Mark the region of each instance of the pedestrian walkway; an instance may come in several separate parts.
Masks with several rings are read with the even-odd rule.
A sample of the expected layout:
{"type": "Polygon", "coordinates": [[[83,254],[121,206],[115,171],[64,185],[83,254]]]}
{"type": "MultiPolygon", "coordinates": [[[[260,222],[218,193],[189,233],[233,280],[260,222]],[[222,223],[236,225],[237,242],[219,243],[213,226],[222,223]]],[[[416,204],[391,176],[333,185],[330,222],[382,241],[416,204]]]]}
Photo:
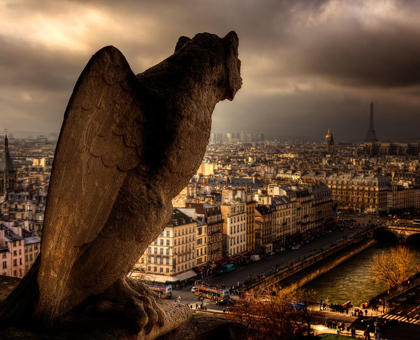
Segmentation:
{"type": "MultiPolygon", "coordinates": [[[[317,335],[320,334],[338,334],[347,336],[351,336],[351,333],[345,330],[343,331],[339,331],[336,329],[329,328],[323,325],[311,325],[312,329],[314,330],[317,335]]],[[[364,331],[359,330],[355,330],[356,336],[356,338],[361,339],[365,338],[364,337],[364,331]]],[[[373,340],[373,333],[371,333],[371,337],[373,340]]]]}
{"type": "Polygon", "coordinates": [[[389,313],[382,316],[383,319],[391,320],[395,320],[399,322],[405,322],[413,324],[420,324],[419,317],[419,315],[415,315],[413,318],[405,316],[407,315],[391,314],[389,313]]]}

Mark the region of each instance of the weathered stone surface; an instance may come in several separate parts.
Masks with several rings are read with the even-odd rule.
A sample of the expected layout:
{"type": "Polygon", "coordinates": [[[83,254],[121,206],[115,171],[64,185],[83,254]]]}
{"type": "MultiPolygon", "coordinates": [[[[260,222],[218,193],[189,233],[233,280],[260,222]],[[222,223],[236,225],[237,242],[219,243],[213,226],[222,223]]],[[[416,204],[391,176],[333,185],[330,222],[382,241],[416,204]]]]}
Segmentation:
{"type": "Polygon", "coordinates": [[[19,283],[20,283],[21,279],[4,276],[0,276],[0,303],[2,303],[6,298],[16,287],[19,283]]]}
{"type": "Polygon", "coordinates": [[[94,317],[119,314],[129,322],[129,329],[143,338],[154,338],[169,331],[190,317],[190,311],[185,307],[178,306],[177,313],[181,320],[171,317],[170,308],[142,285],[126,281],[126,275],[145,249],[160,233],[172,214],[171,199],[185,186],[200,164],[210,135],[212,113],[216,104],[223,99],[232,100],[242,84],[238,54],[238,39],[234,31],[222,38],[207,33],[199,34],[192,39],[181,38],[174,54],[157,65],[136,76],[119,50],[113,47],[105,47],[93,56],[79,78],[67,108],[55,156],[48,196],[40,258],[22,282],[1,307],[0,320],[4,326],[29,316],[44,328],[59,319],[75,318],[75,312],[94,317]],[[37,296],[30,305],[20,296],[37,296]]]}
{"type": "MultiPolygon", "coordinates": [[[[112,319],[100,318],[102,319],[93,319],[80,318],[46,330],[38,331],[21,327],[11,327],[4,329],[0,329],[0,338],[3,340],[29,339],[58,340],[92,340],[96,339],[107,340],[144,339],[138,334],[134,334],[112,319]]],[[[246,329],[241,325],[218,318],[198,316],[193,316],[189,321],[182,324],[176,329],[157,338],[159,340],[230,340],[241,340],[246,339],[246,329]]]]}

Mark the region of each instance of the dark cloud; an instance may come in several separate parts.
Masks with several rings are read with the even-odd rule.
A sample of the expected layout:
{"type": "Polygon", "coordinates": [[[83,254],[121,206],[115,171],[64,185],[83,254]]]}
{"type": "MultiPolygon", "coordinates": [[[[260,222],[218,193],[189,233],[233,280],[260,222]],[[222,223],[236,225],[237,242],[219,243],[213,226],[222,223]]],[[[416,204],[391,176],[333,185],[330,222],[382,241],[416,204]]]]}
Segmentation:
{"type": "Polygon", "coordinates": [[[155,1],[129,0],[118,2],[113,0],[37,1],[5,1],[0,6],[0,105],[4,128],[20,130],[59,131],[64,110],[77,78],[92,54],[103,46],[114,45],[122,51],[135,73],[140,73],[173,53],[176,42],[181,35],[191,37],[200,32],[210,32],[222,36],[234,29],[240,38],[239,56],[242,62],[243,87],[233,102],[221,102],[216,108],[213,120],[213,131],[218,132],[247,132],[286,135],[324,136],[327,128],[332,128],[337,139],[364,138],[366,132],[370,100],[375,101],[375,117],[378,136],[382,139],[418,136],[420,60],[420,23],[416,15],[420,9],[420,1],[338,0],[301,1],[283,0],[159,0],[155,1]]]}
{"type": "Polygon", "coordinates": [[[86,59],[78,55],[72,55],[67,52],[59,51],[50,51],[37,47],[37,46],[10,41],[0,36],[0,44],[2,47],[0,50],[0,66],[2,77],[2,81],[0,87],[13,87],[17,90],[30,90],[58,92],[63,90],[67,91],[75,82],[82,69],[82,66],[86,59]]]}
{"type": "Polygon", "coordinates": [[[372,27],[355,20],[343,20],[342,26],[333,30],[329,27],[323,27],[310,33],[297,53],[295,69],[299,69],[303,73],[329,78],[333,82],[350,86],[379,87],[405,87],[420,84],[420,45],[415,41],[420,41],[420,27],[405,26],[400,23],[389,23],[385,22],[379,27],[372,27]]]}

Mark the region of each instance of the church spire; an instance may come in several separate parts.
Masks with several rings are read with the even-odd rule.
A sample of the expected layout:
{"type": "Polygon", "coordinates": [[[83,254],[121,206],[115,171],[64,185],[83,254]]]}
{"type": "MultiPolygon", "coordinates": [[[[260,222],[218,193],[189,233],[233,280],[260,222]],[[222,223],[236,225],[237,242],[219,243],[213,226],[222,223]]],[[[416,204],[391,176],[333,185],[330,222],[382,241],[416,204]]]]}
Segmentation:
{"type": "Polygon", "coordinates": [[[3,153],[0,162],[0,172],[6,172],[11,173],[15,172],[15,170],[10,156],[8,144],[7,130],[5,130],[5,134],[4,143],[3,153]]]}

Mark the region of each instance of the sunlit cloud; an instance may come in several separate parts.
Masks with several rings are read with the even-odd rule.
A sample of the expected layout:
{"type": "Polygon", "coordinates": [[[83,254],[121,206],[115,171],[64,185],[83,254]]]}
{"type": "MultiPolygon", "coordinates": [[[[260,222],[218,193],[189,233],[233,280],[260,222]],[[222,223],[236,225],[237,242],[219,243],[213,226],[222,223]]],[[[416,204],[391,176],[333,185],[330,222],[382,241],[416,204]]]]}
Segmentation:
{"type": "Polygon", "coordinates": [[[254,130],[271,134],[325,135],[325,126],[334,128],[336,138],[363,138],[366,130],[359,127],[366,123],[369,101],[374,100],[381,120],[377,125],[377,130],[389,133],[389,139],[418,134],[416,115],[420,104],[420,22],[417,14],[420,10],[420,2],[398,0],[299,0],[293,1],[271,0],[202,0],[121,1],[117,3],[113,0],[61,1],[6,0],[0,2],[0,106],[3,123],[11,130],[32,130],[35,126],[42,132],[58,132],[66,105],[76,81],[92,54],[106,45],[114,45],[124,54],[135,73],[141,72],[172,54],[177,40],[181,35],[191,36],[204,31],[224,36],[229,30],[235,30],[240,38],[239,56],[242,61],[243,87],[233,102],[224,102],[217,105],[213,120],[213,131],[227,131],[254,130]],[[398,126],[398,118],[405,122],[405,126],[398,126]]]}

